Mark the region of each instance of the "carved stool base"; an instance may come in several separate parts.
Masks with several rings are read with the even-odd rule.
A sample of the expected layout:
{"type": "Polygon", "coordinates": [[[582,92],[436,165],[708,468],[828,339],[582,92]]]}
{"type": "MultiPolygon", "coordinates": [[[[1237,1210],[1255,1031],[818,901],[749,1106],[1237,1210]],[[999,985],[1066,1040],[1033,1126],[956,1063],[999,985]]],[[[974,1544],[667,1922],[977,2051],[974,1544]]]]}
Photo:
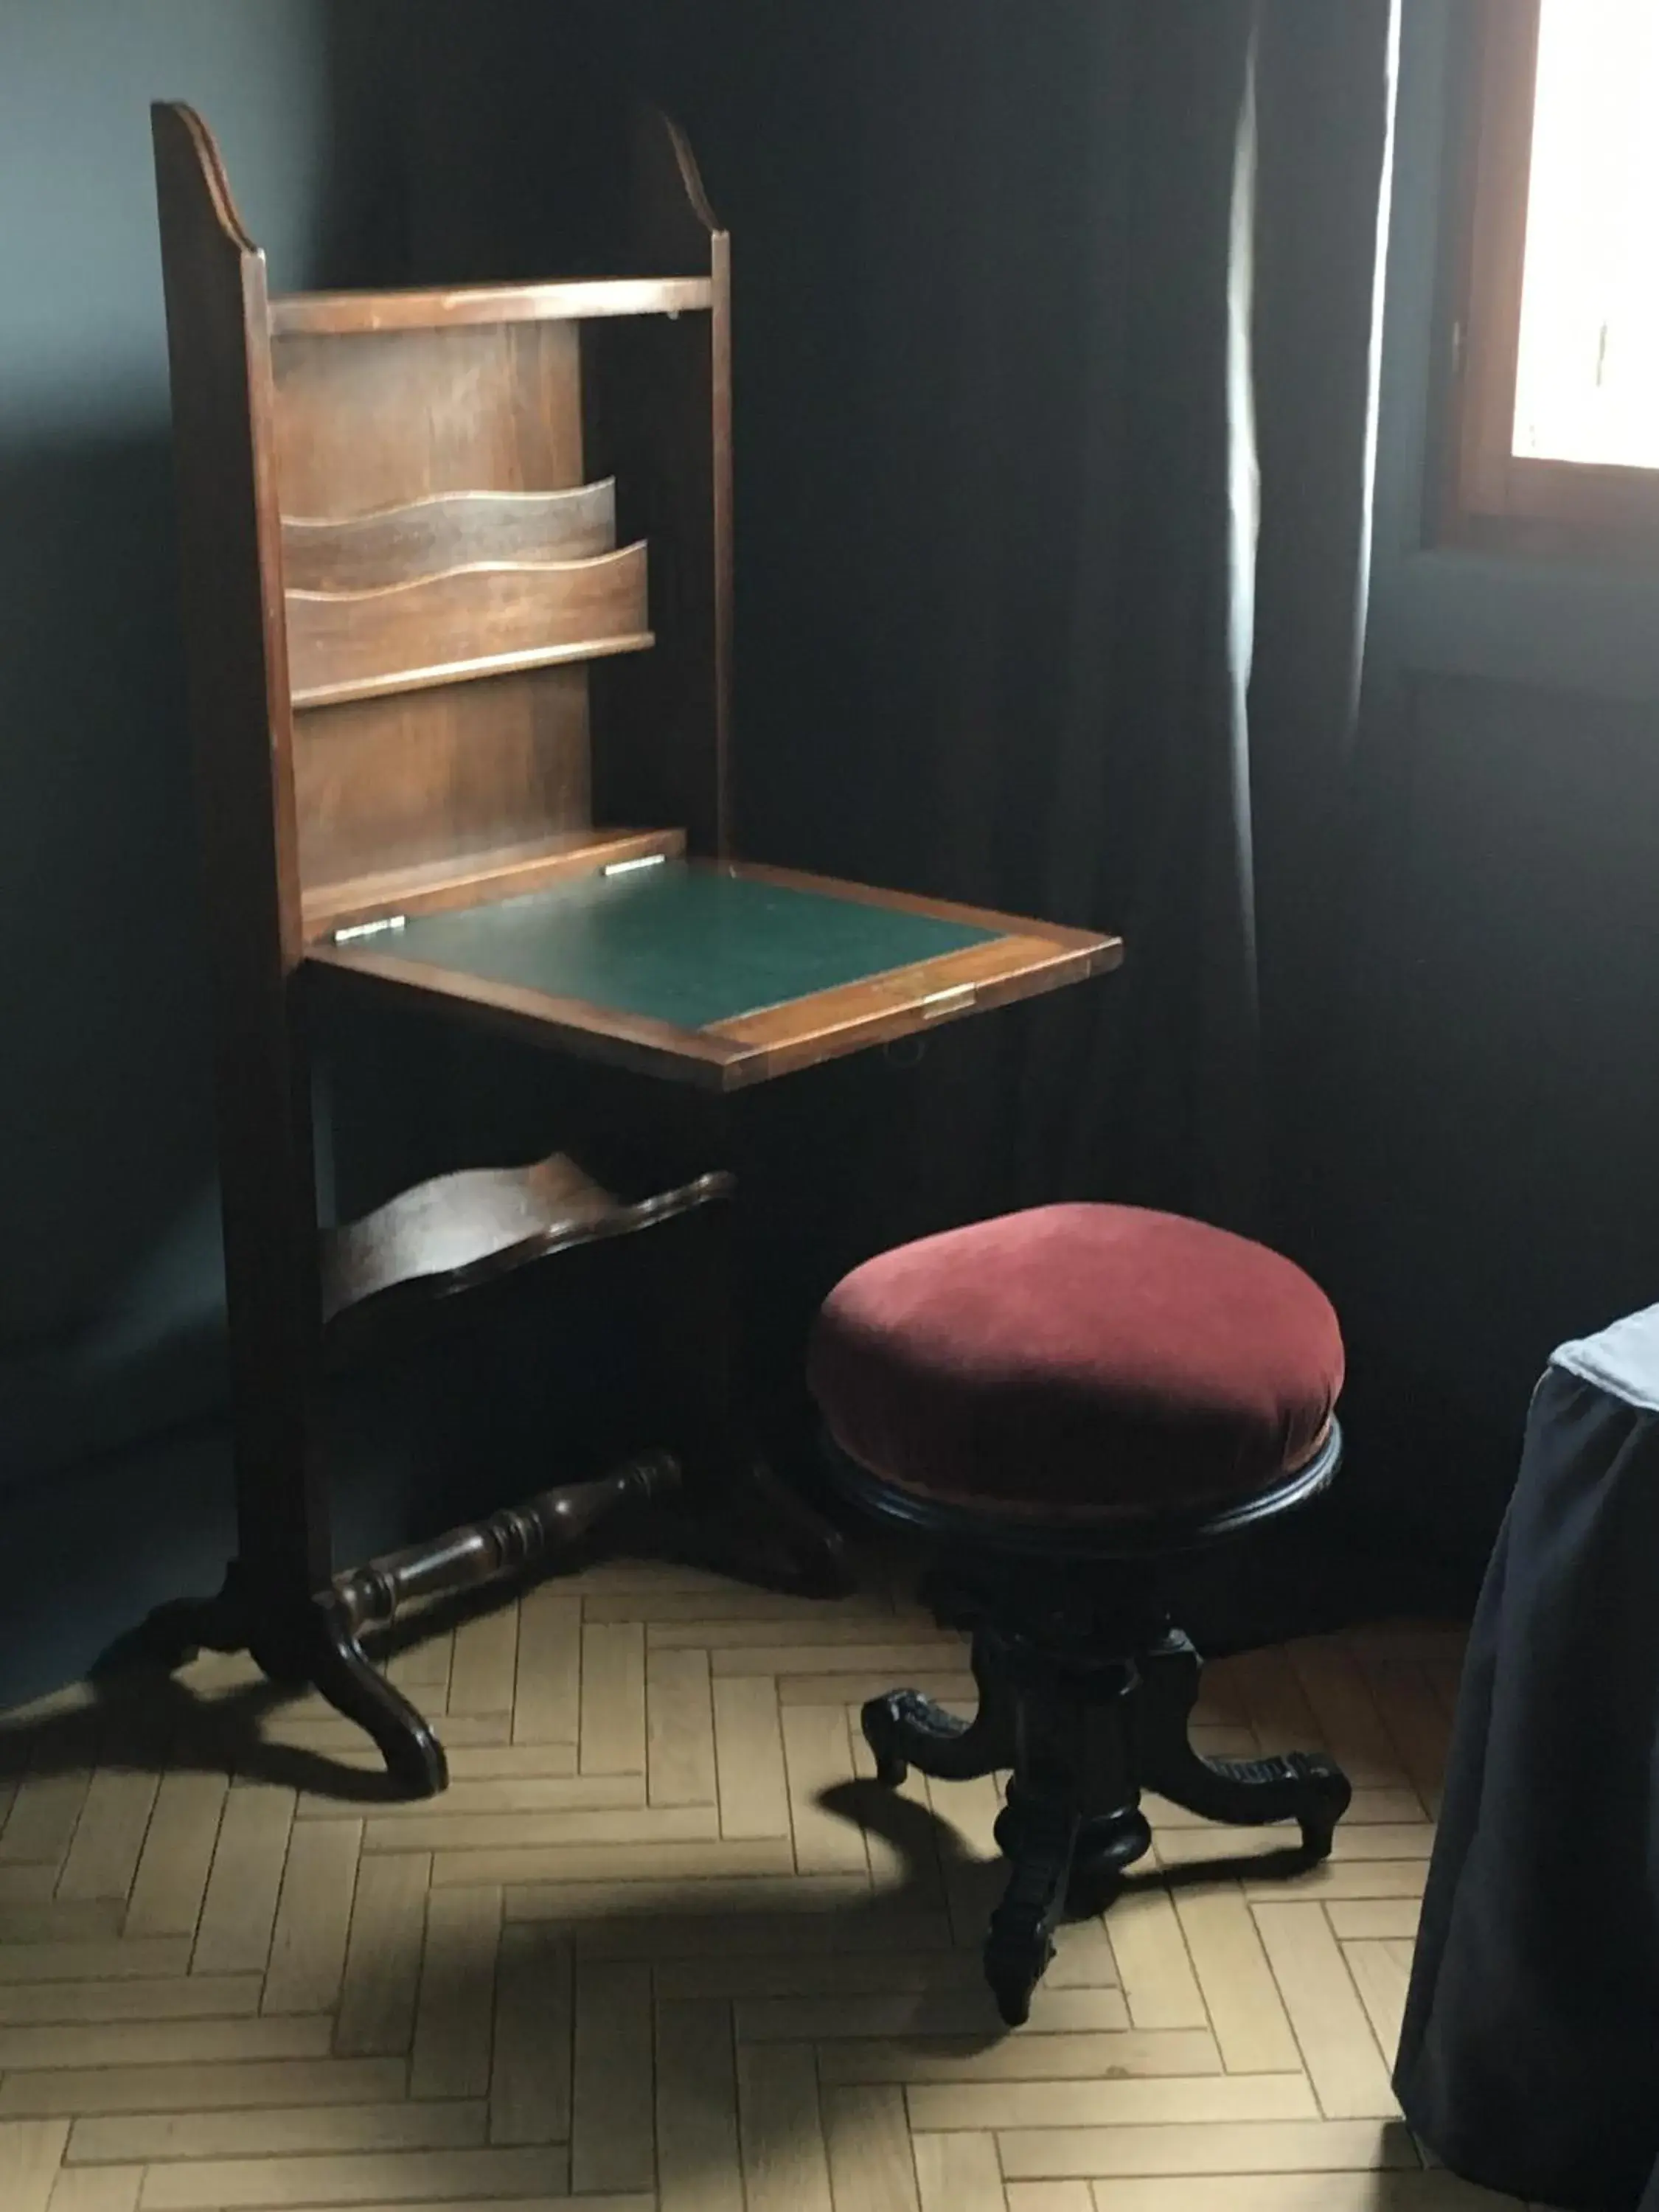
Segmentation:
{"type": "Polygon", "coordinates": [[[982,1620],[974,1632],[973,1666],[981,1698],[975,1719],[965,1723],[914,1691],[893,1691],[865,1705],[861,1723],[882,1783],[897,1787],[912,1765],[935,1779],[958,1780],[1012,1768],[1007,1799],[994,1832],[1012,1868],[1004,1897],[993,1915],[984,1951],[985,1972],[1004,2021],[1018,2026],[1028,2019],[1033,1990],[1053,1957],[1054,1929],[1066,1910],[1102,1910],[1127,1869],[1150,1850],[1152,1832],[1139,1806],[1146,1787],[1211,1820],[1251,1826],[1296,1821],[1305,1864],[1328,1856],[1334,1828],[1352,1798],[1348,1781],[1330,1759],[1306,1753],[1251,1762],[1207,1759],[1192,1749],[1187,1731],[1202,1668],[1194,1646],[1176,1631],[1153,1632],[1126,1651],[1091,1613],[1071,1620],[1053,1612],[1042,1622],[982,1620]]]}

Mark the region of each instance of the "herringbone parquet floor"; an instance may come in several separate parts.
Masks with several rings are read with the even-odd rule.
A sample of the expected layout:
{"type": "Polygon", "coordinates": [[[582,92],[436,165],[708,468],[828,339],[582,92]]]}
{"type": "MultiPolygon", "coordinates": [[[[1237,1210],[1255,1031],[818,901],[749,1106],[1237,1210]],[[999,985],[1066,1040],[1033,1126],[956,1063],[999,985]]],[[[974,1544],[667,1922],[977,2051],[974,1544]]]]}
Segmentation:
{"type": "Polygon", "coordinates": [[[1426,2166],[1395,2115],[1388,2082],[1446,1735],[1455,1643],[1434,1631],[1383,1631],[1231,1661],[1207,1675],[1200,1741],[1231,1753],[1324,1744],[1348,1765],[1358,1796],[1329,1866],[1288,1882],[1204,1863],[1282,1842],[1269,1832],[1228,1837],[1160,1812],[1157,1859],[1108,1917],[1070,1927],[1026,2031],[1002,2033],[980,1984],[977,1949],[992,1890],[992,1784],[877,1792],[854,1723],[863,1697],[906,1681],[954,1700],[971,1694],[958,1641],[880,1593],[830,1607],[781,1600],[665,1565],[614,1564],[411,1644],[391,1668],[442,1722],[455,1781],[434,1804],[388,1802],[362,1740],[313,1699],[281,1699],[241,1662],[203,1658],[175,1682],[66,1692],[0,1728],[0,2203],[4,2212],[216,2212],[420,2205],[457,2212],[1429,2212],[1498,2202],[1426,2166]]]}

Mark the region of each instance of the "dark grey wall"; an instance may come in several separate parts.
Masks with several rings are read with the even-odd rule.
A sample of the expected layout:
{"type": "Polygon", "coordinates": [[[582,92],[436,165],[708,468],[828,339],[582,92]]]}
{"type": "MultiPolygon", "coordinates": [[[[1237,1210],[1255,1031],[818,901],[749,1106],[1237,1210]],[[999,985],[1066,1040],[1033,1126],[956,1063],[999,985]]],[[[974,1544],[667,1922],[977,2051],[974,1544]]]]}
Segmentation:
{"type": "Polygon", "coordinates": [[[1492,559],[1435,546],[1424,524],[1448,333],[1438,295],[1446,210],[1442,180],[1458,0],[1405,0],[1399,152],[1389,278],[1376,580],[1363,775],[1370,835],[1352,991],[1353,1073],[1339,1146],[1344,1310],[1369,1367],[1392,1399],[1400,1440],[1392,1498],[1419,1526],[1478,1559],[1504,1501],[1531,1385],[1554,1344],[1659,1297],[1659,572],[1492,559]]]}
{"type": "Polygon", "coordinates": [[[0,1097],[0,1487],[194,1409],[216,1389],[219,1263],[190,795],[174,586],[167,371],[147,109],[154,97],[183,96],[198,106],[220,136],[248,225],[268,250],[276,283],[304,283],[350,259],[366,196],[364,175],[342,168],[340,145],[370,161],[372,81],[351,62],[325,0],[0,0],[0,1029],[6,1074],[0,1097]]]}

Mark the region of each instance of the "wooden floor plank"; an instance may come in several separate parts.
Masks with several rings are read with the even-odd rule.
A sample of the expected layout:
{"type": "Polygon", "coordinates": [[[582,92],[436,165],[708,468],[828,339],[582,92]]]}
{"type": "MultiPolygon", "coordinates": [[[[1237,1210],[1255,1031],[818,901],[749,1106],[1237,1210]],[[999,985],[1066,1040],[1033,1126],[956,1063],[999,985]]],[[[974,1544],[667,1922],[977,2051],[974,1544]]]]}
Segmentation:
{"type": "Polygon", "coordinates": [[[512,1714],[517,1670],[520,1615],[516,1604],[506,1604],[464,1621],[456,1628],[447,1686],[447,1711],[448,1715],[512,1714]]]}
{"type": "MultiPolygon", "coordinates": [[[[148,2169],[140,2201],[141,2212],[243,2212],[243,2208],[260,2208],[260,2212],[289,2212],[290,2208],[386,2207],[448,2201],[453,2206],[502,2199],[538,2203],[566,2195],[566,2159],[562,2148],[384,2152],[239,2159],[152,2166],[148,2169]]],[[[557,2212],[574,2212],[562,2203],[557,2212]]]]}
{"type": "Polygon", "coordinates": [[[0,2082],[0,2116],[58,2116],[272,2106],[309,2106],[325,2103],[374,2104],[401,2096],[406,2087],[406,2064],[401,2060],[349,2060],[308,2059],[126,2064],[12,2074],[0,2082]]]}
{"type": "Polygon", "coordinates": [[[363,1824],[363,1848],[368,1854],[407,1850],[447,1855],[549,1848],[584,1844],[626,1844],[708,1839],[719,1834],[718,1815],[713,1803],[652,1808],[641,1802],[616,1807],[477,1814],[437,1809],[422,1817],[371,1818],[363,1824]]]}
{"type": "Polygon", "coordinates": [[[1370,2021],[1385,2063],[1392,2066],[1399,2046],[1413,1954],[1413,1943],[1408,1940],[1356,1941],[1342,1945],[1342,1954],[1370,2021]]]}
{"type": "Polygon", "coordinates": [[[129,1938],[196,1936],[228,1787],[224,1775],[185,1770],[171,1772],[162,1778],[128,1903],[123,1933],[129,1938]]]}
{"type": "Polygon", "coordinates": [[[295,1791],[281,1786],[263,1784],[231,1790],[224,1806],[192,1956],[192,1971],[206,1973],[264,1972],[268,1960],[295,1808],[295,1791]]]}
{"type": "Polygon", "coordinates": [[[737,2053],[741,2136],[741,2164],[748,2212],[833,2212],[827,2149],[823,2133],[817,2079],[810,2045],[740,2046],[737,2053]]]}
{"type": "Polygon", "coordinates": [[[656,2118],[659,2212],[745,2212],[740,2160],[735,2055],[730,2005],[720,2001],[691,1999],[659,2002],[656,2018],[656,2118]]]}
{"type": "Polygon", "coordinates": [[[514,1746],[567,1745],[574,1748],[579,1744],[582,1601],[573,1586],[549,1582],[527,1593],[521,1602],[511,1738],[514,1746]]]}
{"type": "Polygon", "coordinates": [[[650,2190],[655,2186],[653,2003],[649,1968],[640,1964],[581,1960],[577,1965],[571,2165],[573,2189],[593,2194],[650,2190]]]}
{"type": "Polygon", "coordinates": [[[1302,1692],[1316,1718],[1327,1747],[1357,1789],[1387,1785],[1403,1775],[1399,1752],[1383,1723],[1362,1667],[1339,1637],[1302,1641],[1287,1648],[1287,1656],[1302,1692]]]}
{"type": "Polygon", "coordinates": [[[1009,2212],[1096,2212],[1096,2197],[1088,2180],[1060,2180],[1057,2181],[1018,2181],[1004,2183],[1009,2212]]]}
{"type": "Polygon", "coordinates": [[[335,2050],[343,2057],[370,2057],[408,2051],[412,2039],[424,1944],[430,1861],[416,1855],[365,1860],[358,1870],[335,2036],[335,2050]]]}
{"type": "Polygon", "coordinates": [[[915,2142],[915,2159],[921,2212],[1006,2212],[1006,2202],[994,2137],[989,2133],[966,2133],[919,2136],[915,2142]]]}
{"type": "Polygon", "coordinates": [[[425,1945],[415,2016],[409,2093],[416,2098],[479,2098],[489,2096],[496,1961],[501,1922],[500,1889],[484,1886],[431,1892],[428,1900],[425,1945]]]}
{"type": "Polygon", "coordinates": [[[825,2092],[823,2098],[824,2126],[829,2154],[832,2202],[837,2212],[920,2212],[915,2159],[906,2119],[904,2093],[895,2087],[845,2087],[825,2092]]]}
{"type": "Polygon", "coordinates": [[[1339,1940],[1402,1940],[1409,1944],[1415,1942],[1420,1914],[1420,1903],[1415,1897],[1366,1900],[1335,1900],[1324,1908],[1339,1940]]]}
{"type": "Polygon", "coordinates": [[[1298,2046],[1252,1916],[1237,1885],[1226,1884],[1175,1892],[1176,1911],[1226,2068],[1236,2073],[1297,2069],[1302,2063],[1298,2046]]]}
{"type": "Polygon", "coordinates": [[[778,1701],[774,1684],[762,1677],[714,1680],[712,1687],[721,1834],[731,1839],[779,1838],[790,1835],[789,1805],[778,1701]]]}
{"type": "Polygon", "coordinates": [[[1524,2212],[1517,2200],[1499,2197],[1441,2172],[1385,2172],[1376,2173],[1237,2176],[1110,2181],[1095,2185],[1097,2212],[1501,2212],[1506,2206],[1524,2212]]]}
{"type": "Polygon", "coordinates": [[[0,2071],[7,2077],[0,2087],[0,2101],[25,2071],[263,2058],[320,2057],[328,2051],[332,2022],[325,2018],[239,2018],[0,2028],[0,2071]]]}
{"type": "Polygon", "coordinates": [[[574,1988],[571,1947],[560,1932],[533,1923],[503,1928],[498,1957],[489,2106],[489,2140],[495,2144],[518,2145],[570,2141],[574,1988]]]}
{"type": "Polygon", "coordinates": [[[918,2133],[982,2127],[998,2130],[1156,2124],[1189,2130],[1233,2122],[1266,2122],[1317,2118],[1320,2112],[1306,2078],[1299,2074],[1093,2081],[1035,2081],[915,2085],[907,2091],[910,2123],[918,2133]]]}
{"type": "Polygon", "coordinates": [[[1378,2168],[1419,2169],[1421,2162],[1406,2128],[1364,2122],[1314,2121],[1181,2127],[1160,2125],[1071,2128],[1006,2131],[998,2138],[1004,2173],[1009,2180],[1147,2176],[1367,2172],[1378,2168]]]}
{"type": "Polygon", "coordinates": [[[72,1770],[27,1775],[18,1784],[0,1837],[0,1867],[19,1864],[60,1865],[70,1848],[93,1778],[88,1771],[72,1770]]]}
{"type": "Polygon", "coordinates": [[[47,2212],[66,2144],[68,2127],[62,2120],[0,2123],[0,2203],[7,2212],[47,2212]]]}
{"type": "Polygon", "coordinates": [[[49,2200],[49,2212],[137,2212],[143,2176],[142,2166],[108,2167],[60,2170],[49,2200]]]}
{"type": "Polygon", "coordinates": [[[1424,1802],[1431,1819],[1439,1817],[1441,1789],[1449,1744],[1451,1721],[1423,1666],[1413,1662],[1384,1660],[1367,1667],[1367,1679],[1387,1731],[1395,1747],[1402,1767],[1424,1802]]]}
{"type": "Polygon", "coordinates": [[[646,1766],[644,1630],[637,1624],[584,1624],[581,1642],[580,1735],[580,1767],[584,1774],[645,1773],[646,1766]]]}
{"type": "Polygon", "coordinates": [[[1209,2018],[1171,1898],[1162,1887],[1145,1881],[1117,1899],[1108,1917],[1107,1929],[1133,2025],[1142,2029],[1170,2029],[1208,2027],[1209,2018]]]}
{"type": "Polygon", "coordinates": [[[331,2012],[339,2002],[362,1843],[362,1822],[299,1825],[292,1833],[274,1927],[262,2009],[268,2014],[331,2012]]]}
{"type": "Polygon", "coordinates": [[[824,1794],[840,1790],[845,1798],[854,1780],[854,1764],[844,1708],[796,1706],[781,1713],[790,1820],[798,1870],[805,1874],[856,1873],[868,1865],[864,1832],[845,1812],[823,1803],[824,1794]]]}
{"type": "Polygon", "coordinates": [[[264,1984],[259,1975],[180,1976],[159,1979],[125,1978],[106,1982],[46,1982],[0,1985],[0,2024],[90,2022],[112,2023],[121,2021],[159,2021],[185,2018],[246,2017],[258,2013],[264,1984]]]}
{"type": "Polygon", "coordinates": [[[415,2102],[401,2100],[374,2106],[334,2105],[251,2112],[224,2110],[90,2118],[76,2120],[70,2138],[69,2157],[72,2161],[95,2164],[292,2155],[301,2152],[438,2149],[478,2147],[486,2141],[487,2112],[482,2102],[415,2102]]]}
{"type": "Polygon", "coordinates": [[[704,1650],[647,1650],[646,1664],[647,1767],[649,1803],[654,1807],[714,1805],[718,1801],[712,1694],[708,1656],[704,1650]]]}
{"type": "Polygon", "coordinates": [[[1257,1905],[1255,1916],[1322,2110],[1331,2119],[1386,2117],[1398,2110],[1377,2044],[1327,1917],[1316,1904],[1279,1903],[1257,1905]]]}
{"type": "Polygon", "coordinates": [[[132,1886],[157,1796],[160,1778],[154,1771],[114,1770],[97,1771],[91,1780],[77,1826],[58,1883],[57,1896],[64,1901],[125,1900],[132,1886]]]}
{"type": "Polygon", "coordinates": [[[819,2073],[824,2083],[1062,2081],[1071,2080],[1108,2081],[1167,2075],[1185,2077],[1220,2074],[1223,2063],[1213,2037],[1206,2031],[1107,2031],[1024,2033],[988,2044],[977,2037],[906,2037],[828,2042],[819,2047],[819,2073]]]}
{"type": "Polygon", "coordinates": [[[434,1887],[489,1884],[520,1887],[624,1881],[679,1881],[694,1894],[699,1880],[755,1874],[787,1874],[793,1867],[793,1845],[786,1830],[777,1838],[684,1840],[535,1846],[501,1846],[492,1849],[436,1851],[433,1856],[431,1877],[434,1887]]]}
{"type": "Polygon", "coordinates": [[[192,1946],[189,1940],[40,1941],[0,1938],[0,1986],[16,1984],[74,1982],[97,1984],[126,1979],[170,1978],[187,1972],[192,1946]]]}

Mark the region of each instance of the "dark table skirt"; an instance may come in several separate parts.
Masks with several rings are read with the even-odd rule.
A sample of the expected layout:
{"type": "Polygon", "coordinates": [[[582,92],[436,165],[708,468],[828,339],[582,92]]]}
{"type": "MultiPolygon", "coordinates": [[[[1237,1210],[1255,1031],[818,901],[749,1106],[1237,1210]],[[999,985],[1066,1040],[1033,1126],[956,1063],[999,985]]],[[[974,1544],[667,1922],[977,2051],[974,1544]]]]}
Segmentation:
{"type": "Polygon", "coordinates": [[[1408,2121],[1454,2171],[1491,2187],[1572,2212],[1659,2212],[1659,1307],[1557,1355],[1534,1396],[1520,1477],[1477,1611],[1453,1740],[1444,1808],[1429,1881],[1395,2082],[1408,2121]]]}

